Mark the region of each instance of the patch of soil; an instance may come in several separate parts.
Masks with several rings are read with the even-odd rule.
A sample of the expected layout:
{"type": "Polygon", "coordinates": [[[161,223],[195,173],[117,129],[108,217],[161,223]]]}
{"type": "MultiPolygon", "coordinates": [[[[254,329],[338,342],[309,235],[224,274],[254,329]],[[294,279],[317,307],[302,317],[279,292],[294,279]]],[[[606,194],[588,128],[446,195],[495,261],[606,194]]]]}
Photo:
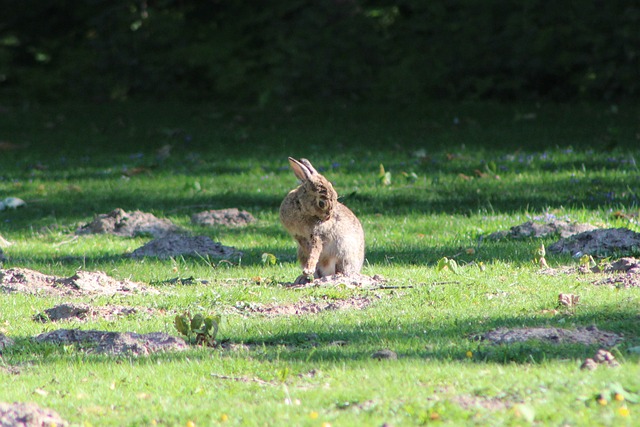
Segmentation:
{"type": "Polygon", "coordinates": [[[236,208],[229,208],[231,209],[213,210],[205,211],[192,215],[191,222],[198,225],[207,226],[215,226],[238,227],[244,226],[256,222],[256,219],[247,211],[241,211],[236,208]]]}
{"type": "Polygon", "coordinates": [[[361,310],[367,307],[371,304],[371,299],[364,297],[354,297],[349,299],[339,300],[334,300],[318,302],[300,302],[292,304],[279,305],[275,304],[262,305],[256,304],[249,304],[240,310],[263,315],[268,317],[301,315],[316,314],[328,310],[345,310],[352,309],[361,310]]]}
{"type": "Polygon", "coordinates": [[[154,237],[161,237],[169,234],[181,232],[182,230],[167,219],[159,219],[152,214],[143,212],[136,210],[137,211],[127,213],[122,209],[118,208],[108,213],[98,215],[93,221],[82,226],[76,230],[76,234],[80,235],[89,234],[110,234],[127,237],[132,237],[142,235],[150,235],[154,237]]]}
{"type": "Polygon", "coordinates": [[[623,253],[629,253],[640,248],[640,234],[625,228],[613,228],[609,229],[605,229],[589,231],[577,234],[570,237],[561,239],[548,247],[548,251],[559,253],[568,253],[574,256],[580,256],[583,254],[593,255],[600,254],[623,253]]]}
{"type": "Polygon", "coordinates": [[[593,274],[600,278],[591,282],[595,285],[599,285],[612,286],[618,288],[631,288],[640,287],[640,260],[632,257],[625,257],[613,262],[595,266],[590,268],[584,265],[576,266],[568,266],[557,268],[549,268],[541,270],[539,273],[554,276],[560,274],[578,274],[586,275],[593,274]]]}
{"type": "Polygon", "coordinates": [[[531,221],[512,227],[507,231],[498,231],[489,235],[488,238],[496,240],[504,238],[520,239],[525,238],[536,238],[559,234],[563,239],[576,234],[597,229],[598,228],[590,224],[586,224],[566,221],[562,220],[553,220],[546,223],[542,223],[531,221]]]}
{"type": "Polygon", "coordinates": [[[620,274],[622,275],[610,276],[593,282],[594,285],[599,286],[609,286],[617,288],[640,288],[640,274],[620,274]]]}
{"type": "Polygon", "coordinates": [[[479,408],[483,408],[492,411],[501,411],[510,408],[512,404],[496,397],[487,397],[467,395],[461,395],[457,396],[453,396],[451,400],[465,410],[471,410],[479,408]]]}
{"type": "Polygon", "coordinates": [[[3,349],[10,346],[14,344],[13,340],[1,333],[0,334],[0,354],[1,354],[3,349]]]}
{"type": "MultiPolygon", "coordinates": [[[[110,320],[120,316],[125,316],[137,313],[142,310],[138,308],[118,306],[110,306],[96,307],[86,304],[65,303],[45,310],[44,313],[38,314],[34,316],[34,320],[44,322],[52,322],[70,320],[83,320],[99,318],[110,320]]],[[[154,312],[150,309],[143,309],[150,313],[154,312]]]]}
{"type": "Polygon", "coordinates": [[[156,257],[162,259],[183,255],[202,256],[209,256],[215,258],[227,259],[241,256],[242,252],[237,251],[235,248],[222,245],[221,243],[215,242],[206,236],[198,236],[192,237],[174,234],[155,239],[130,253],[127,256],[134,258],[149,257],[156,257]]]}
{"type": "Polygon", "coordinates": [[[578,328],[574,330],[555,328],[518,328],[514,329],[500,328],[486,333],[480,336],[480,339],[489,341],[493,344],[510,344],[516,342],[524,342],[530,340],[538,340],[553,344],[562,344],[571,343],[587,345],[599,345],[605,347],[612,347],[617,343],[622,340],[622,337],[614,333],[605,331],[600,331],[596,326],[591,326],[586,328],[578,328]]]}
{"type": "Polygon", "coordinates": [[[46,275],[33,270],[18,268],[13,268],[6,270],[0,270],[0,291],[7,293],[16,292],[31,294],[54,295],[82,295],[91,294],[112,295],[117,294],[126,295],[138,292],[156,293],[159,292],[142,284],[126,280],[120,281],[112,278],[102,272],[95,272],[79,271],[73,276],[66,278],[46,275]]]}
{"type": "Polygon", "coordinates": [[[111,332],[91,330],[59,329],[55,331],[44,333],[34,337],[35,341],[42,343],[67,344],[77,344],[85,348],[86,353],[112,354],[111,355],[131,354],[136,356],[147,355],[158,352],[181,351],[188,349],[187,343],[181,338],[163,333],[156,333],[140,334],[129,332],[111,332]]]}
{"type": "Polygon", "coordinates": [[[386,283],[386,279],[379,275],[369,276],[357,273],[347,275],[343,274],[337,274],[318,278],[311,282],[302,285],[291,283],[285,283],[285,285],[292,287],[304,287],[321,286],[334,285],[332,286],[343,285],[357,287],[373,287],[382,286],[386,283]]]}
{"type": "Polygon", "coordinates": [[[605,272],[625,272],[631,274],[640,274],[640,260],[632,257],[623,257],[610,264],[605,270],[605,272]]]}
{"type": "Polygon", "coordinates": [[[68,422],[64,420],[53,410],[46,408],[42,408],[34,403],[8,403],[0,402],[0,427],[61,427],[68,426],[68,422]]]}

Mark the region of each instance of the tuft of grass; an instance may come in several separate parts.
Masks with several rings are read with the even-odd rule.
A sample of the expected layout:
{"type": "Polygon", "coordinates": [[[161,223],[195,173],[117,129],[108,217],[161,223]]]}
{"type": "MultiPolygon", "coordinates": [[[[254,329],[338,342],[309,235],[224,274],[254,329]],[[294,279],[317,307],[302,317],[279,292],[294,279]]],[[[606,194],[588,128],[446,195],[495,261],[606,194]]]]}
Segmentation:
{"type": "MultiPolygon", "coordinates": [[[[555,238],[489,241],[485,236],[532,219],[559,218],[638,231],[637,107],[620,106],[615,115],[604,105],[485,105],[295,106],[289,109],[227,111],[211,105],[129,104],[7,107],[0,116],[1,139],[23,147],[0,152],[0,197],[20,197],[28,206],[0,212],[0,235],[15,244],[6,248],[3,268],[20,267],[68,277],[77,270],[101,270],[114,277],[145,282],[160,294],[66,298],[5,294],[0,299],[0,332],[17,342],[0,355],[0,401],[30,401],[54,409],[74,425],[262,425],[267,421],[275,425],[422,425],[437,422],[446,425],[634,425],[640,410],[637,402],[612,400],[605,406],[597,402],[603,390],[620,389],[632,396],[640,392],[638,355],[626,350],[640,344],[639,291],[594,286],[588,277],[574,274],[542,275],[534,259],[541,244],[548,246],[555,238]],[[390,285],[379,290],[338,286],[298,289],[283,286],[299,274],[294,243],[279,224],[278,207],[285,194],[297,184],[285,161],[290,156],[309,158],[334,184],[343,201],[361,218],[366,233],[367,259],[363,273],[384,275],[390,285]],[[58,327],[175,334],[174,318],[185,311],[223,314],[216,340],[224,344],[216,348],[193,347],[183,353],[112,357],[87,354],[77,347],[36,344],[31,337],[58,327]],[[74,236],[76,227],[113,208],[147,211],[244,252],[242,259],[228,263],[201,257],[132,260],[122,256],[147,242],[150,237],[74,236]],[[624,335],[624,341],[612,350],[622,366],[581,372],[580,363],[595,353],[597,346],[532,342],[493,345],[476,338],[495,328],[544,327],[573,328],[590,326],[624,335]],[[57,304],[71,301],[98,305],[124,305],[151,309],[115,318],[40,324],[33,316],[57,304]],[[289,316],[265,316],[251,307],[332,301],[357,297],[372,301],[365,309],[328,310],[289,316]],[[259,221],[243,229],[191,225],[190,215],[201,210],[231,207],[249,210],[259,221]],[[558,293],[580,294],[579,306],[557,308],[558,293]],[[370,354],[382,349],[394,350],[399,360],[374,360],[370,354]],[[437,268],[443,258],[455,261],[457,268],[437,268]],[[536,111],[535,120],[520,120],[526,111],[536,111]],[[159,155],[166,144],[171,146],[170,156],[159,155]],[[380,181],[381,163],[389,180],[380,181]]],[[[547,253],[546,260],[551,267],[578,265],[580,260],[547,253]]]]}

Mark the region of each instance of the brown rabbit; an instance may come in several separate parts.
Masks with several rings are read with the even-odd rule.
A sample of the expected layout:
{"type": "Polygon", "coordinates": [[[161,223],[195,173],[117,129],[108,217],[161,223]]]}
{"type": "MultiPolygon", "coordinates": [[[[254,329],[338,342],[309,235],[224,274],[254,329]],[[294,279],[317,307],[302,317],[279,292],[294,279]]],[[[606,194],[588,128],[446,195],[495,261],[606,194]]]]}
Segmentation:
{"type": "Polygon", "coordinates": [[[295,174],[301,181],[301,185],[287,194],[280,207],[280,218],[283,225],[298,243],[298,258],[303,268],[302,274],[296,279],[295,283],[302,284],[309,282],[316,278],[332,275],[337,273],[350,274],[360,272],[364,261],[364,232],[360,222],[350,209],[337,201],[337,194],[330,182],[316,170],[307,159],[297,160],[289,157],[289,162],[295,174]]]}

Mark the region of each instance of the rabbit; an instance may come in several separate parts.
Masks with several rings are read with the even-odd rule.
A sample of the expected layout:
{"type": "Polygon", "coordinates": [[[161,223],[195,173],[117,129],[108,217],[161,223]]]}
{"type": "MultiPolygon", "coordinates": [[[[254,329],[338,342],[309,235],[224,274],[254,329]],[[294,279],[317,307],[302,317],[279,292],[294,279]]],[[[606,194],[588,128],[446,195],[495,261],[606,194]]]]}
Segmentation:
{"type": "Polygon", "coordinates": [[[360,272],[364,262],[365,244],[363,227],[351,210],[337,200],[337,194],[330,182],[315,169],[307,159],[298,160],[288,157],[289,163],[295,175],[302,182],[297,188],[289,192],[280,206],[280,221],[298,244],[297,256],[303,268],[302,273],[294,283],[299,284],[309,283],[315,279],[339,273],[348,275],[360,272]]]}

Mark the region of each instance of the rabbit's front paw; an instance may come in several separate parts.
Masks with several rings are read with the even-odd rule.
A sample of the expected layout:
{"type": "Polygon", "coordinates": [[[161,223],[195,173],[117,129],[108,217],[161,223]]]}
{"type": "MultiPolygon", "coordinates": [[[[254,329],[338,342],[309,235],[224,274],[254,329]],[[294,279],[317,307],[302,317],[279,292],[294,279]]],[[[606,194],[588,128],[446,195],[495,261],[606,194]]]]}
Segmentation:
{"type": "Polygon", "coordinates": [[[294,284],[299,285],[306,284],[310,283],[314,281],[314,276],[311,274],[301,274],[294,282],[294,284]]]}

